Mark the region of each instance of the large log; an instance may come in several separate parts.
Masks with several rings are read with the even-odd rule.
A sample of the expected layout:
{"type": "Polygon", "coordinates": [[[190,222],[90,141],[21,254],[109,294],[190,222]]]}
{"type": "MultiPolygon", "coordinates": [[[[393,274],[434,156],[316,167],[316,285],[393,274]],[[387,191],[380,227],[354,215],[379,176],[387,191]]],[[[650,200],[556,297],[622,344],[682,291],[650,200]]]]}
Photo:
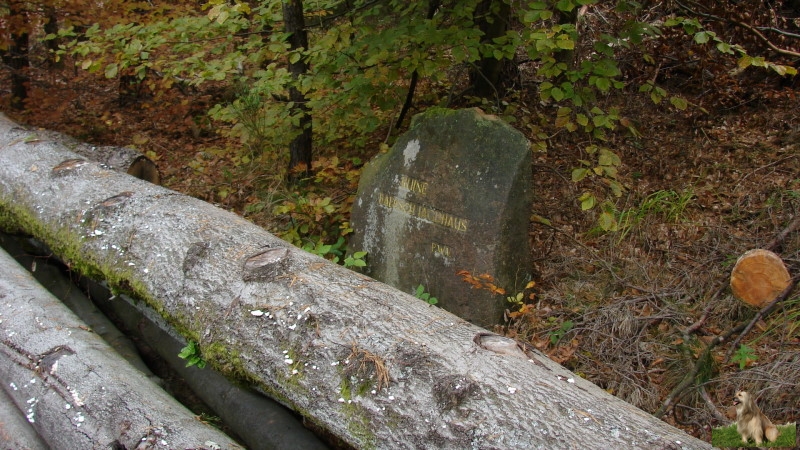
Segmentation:
{"type": "MultiPolygon", "coordinates": [[[[172,370],[220,419],[226,430],[232,430],[237,438],[250,448],[261,448],[275,450],[319,450],[327,448],[310,430],[304,428],[294,415],[284,407],[258,393],[232,382],[215,371],[186,366],[186,361],[178,357],[186,342],[147,307],[124,295],[112,295],[106,287],[85,277],[80,279],[80,289],[50,252],[36,241],[18,238],[0,232],[0,246],[22,266],[27,268],[38,282],[80,318],[93,333],[99,336],[132,366],[161,385],[163,381],[156,377],[139,355],[134,339],[151,359],[156,353],[160,358],[159,365],[167,364],[172,370]],[[103,313],[104,311],[130,334],[130,338],[121,332],[103,313]],[[98,305],[104,307],[103,312],[97,309],[98,305]],[[266,421],[270,426],[262,426],[266,421]]],[[[2,426],[2,411],[0,411],[0,442],[4,442],[2,426]]],[[[174,384],[166,383],[168,392],[175,388],[174,384]]],[[[9,448],[28,448],[24,445],[14,445],[9,448]]],[[[148,396],[145,391],[140,396],[148,396]]]]}
{"type": "Polygon", "coordinates": [[[6,394],[52,449],[81,449],[136,448],[144,443],[154,444],[147,448],[216,448],[235,449],[241,447],[223,433],[197,420],[192,413],[120,357],[97,335],[92,332],[68,309],[40,285],[4,251],[0,248],[0,332],[0,374],[6,394]]]}
{"type": "Polygon", "coordinates": [[[523,352],[512,340],[497,336],[400,291],[292,247],[244,219],[206,203],[106,169],[95,163],[75,160],[75,155],[56,143],[22,143],[17,132],[0,128],[0,219],[6,228],[23,230],[39,238],[76,270],[107,281],[115,288],[140,298],[186,337],[199,343],[205,361],[223,373],[254,385],[356,448],[712,448],[707,444],[618,399],[534,351],[523,352]]]}
{"type": "Polygon", "coordinates": [[[18,126],[0,112],[0,128],[5,129],[17,128],[25,131],[24,142],[30,143],[45,140],[58,142],[84,158],[101,163],[113,170],[117,170],[146,181],[156,184],[160,184],[160,174],[158,168],[152,160],[134,148],[113,146],[94,146],[80,141],[67,135],[50,130],[34,129],[18,126]]]}

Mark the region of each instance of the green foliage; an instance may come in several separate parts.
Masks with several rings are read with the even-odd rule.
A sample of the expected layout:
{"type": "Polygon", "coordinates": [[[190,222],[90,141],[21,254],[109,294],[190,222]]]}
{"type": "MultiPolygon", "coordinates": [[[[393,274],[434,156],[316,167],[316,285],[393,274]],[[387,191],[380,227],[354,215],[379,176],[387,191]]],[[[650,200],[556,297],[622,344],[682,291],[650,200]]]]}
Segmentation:
{"type": "Polygon", "coordinates": [[[791,66],[773,63],[768,61],[762,57],[754,57],[748,54],[744,47],[726,42],[719,38],[715,32],[705,29],[698,18],[690,18],[678,16],[667,19],[664,23],[664,27],[681,27],[685,33],[692,36],[694,42],[701,45],[713,45],[720,53],[738,57],[737,64],[740,69],[744,69],[751,66],[765,68],[773,71],[781,76],[788,75],[797,75],[797,69],[791,66]]]}
{"type": "MultiPolygon", "coordinates": [[[[78,57],[82,68],[113,78],[128,73],[143,81],[149,72],[160,75],[148,82],[166,89],[177,80],[190,85],[223,81],[248,87],[239,98],[211,109],[212,118],[243,128],[242,132],[275,149],[284,147],[300,117],[286,97],[290,87],[296,87],[306,98],[320,143],[333,142],[346,134],[355,145],[365,145],[367,135],[389,120],[403,102],[406,91],[404,83],[414,70],[432,86],[448,87],[453,68],[476,64],[482,59],[513,60],[523,53],[535,64],[541,101],[561,105],[555,124],[572,132],[580,129],[601,138],[619,119],[616,113],[599,111],[593,106],[598,96],[626,87],[618,61],[619,54],[661,37],[663,28],[681,28],[699,45],[712,45],[724,55],[736,56],[740,67],[764,67],[781,74],[793,74],[795,69],[748,55],[742,46],[728,44],[694,18],[671,16],[663,22],[648,22],[638,17],[640,5],[628,0],[618,0],[613,12],[626,22],[613,33],[592,35],[593,42],[582,42],[575,19],[581,7],[598,4],[595,0],[563,0],[515,5],[508,20],[522,25],[490,40],[482,39],[478,13],[482,0],[443,1],[431,19],[427,19],[427,2],[383,2],[361,1],[343,6],[337,1],[306,2],[306,23],[310,34],[308,49],[290,50],[287,33],[276,31],[282,29],[282,2],[275,0],[257,2],[209,0],[200,11],[165,15],[154,12],[152,16],[103,28],[96,24],[79,36],[72,27],[61,31],[58,37],[69,38],[58,53],[78,57]],[[286,65],[304,59],[311,69],[308,73],[293,79],[286,65]],[[582,48],[580,59],[572,55],[582,48]]],[[[649,93],[655,102],[668,97],[675,108],[686,109],[688,100],[670,95],[651,81],[641,85],[642,92],[649,93]]]]}
{"type": "Polygon", "coordinates": [[[535,297],[535,295],[532,291],[536,284],[534,281],[529,281],[523,289],[523,290],[513,295],[506,297],[507,302],[511,304],[512,308],[507,314],[508,319],[516,319],[523,316],[533,309],[533,305],[530,303],[526,303],[526,299],[532,301],[535,297]]]}
{"type": "MultiPolygon", "coordinates": [[[[616,153],[607,148],[591,145],[586,148],[586,153],[594,158],[590,160],[579,160],[582,166],[572,170],[572,181],[578,183],[588,178],[599,182],[615,197],[620,197],[625,188],[618,178],[618,168],[621,164],[621,160],[616,153]]],[[[613,213],[613,204],[607,201],[602,204],[601,211],[598,218],[598,224],[605,231],[617,231],[618,227],[617,220],[613,213]]],[[[586,190],[577,198],[583,211],[592,209],[600,202],[594,192],[586,190]]]]}
{"type": "Polygon", "coordinates": [[[182,349],[178,355],[181,359],[187,360],[186,367],[196,366],[201,369],[206,366],[206,361],[202,358],[200,349],[198,344],[194,341],[189,341],[186,346],[182,348],[182,349]]]}
{"type": "Polygon", "coordinates": [[[436,305],[438,302],[438,298],[434,297],[428,292],[426,292],[425,287],[421,284],[417,286],[414,296],[426,302],[431,305],[436,305]]]}
{"type": "Polygon", "coordinates": [[[746,345],[741,344],[739,348],[733,355],[731,361],[739,364],[740,370],[743,370],[748,364],[757,360],[757,356],[754,350],[746,345]]]}
{"type": "MultiPolygon", "coordinates": [[[[568,320],[561,323],[557,329],[548,332],[548,336],[551,344],[555,345],[571,330],[574,325],[573,322],[568,320]]],[[[554,316],[553,320],[557,320],[554,316]]]]}
{"type": "Polygon", "coordinates": [[[344,256],[346,251],[345,246],[345,238],[340,236],[334,244],[324,244],[321,240],[306,242],[302,247],[304,250],[330,260],[335,263],[340,263],[348,268],[356,268],[365,267],[366,263],[365,258],[368,252],[360,251],[354,252],[346,257],[344,256]]]}
{"type": "Polygon", "coordinates": [[[359,268],[367,266],[365,259],[367,252],[363,251],[356,251],[351,254],[344,259],[343,264],[345,267],[352,268],[359,268]]]}
{"type": "Polygon", "coordinates": [[[314,177],[301,183],[273,208],[273,214],[282,221],[273,231],[282,238],[305,250],[350,268],[366,267],[366,252],[361,251],[347,252],[347,239],[353,230],[348,220],[357,186],[361,163],[360,158],[331,158],[320,158],[312,162],[314,177]],[[339,196],[331,197],[330,192],[340,192],[339,196]]]}

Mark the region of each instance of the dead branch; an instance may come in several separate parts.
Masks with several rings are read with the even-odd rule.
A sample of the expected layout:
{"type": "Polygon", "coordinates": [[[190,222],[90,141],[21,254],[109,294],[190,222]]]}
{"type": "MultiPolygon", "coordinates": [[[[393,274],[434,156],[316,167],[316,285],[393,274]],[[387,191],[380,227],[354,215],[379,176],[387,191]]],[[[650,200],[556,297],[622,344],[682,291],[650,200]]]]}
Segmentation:
{"type": "Polygon", "coordinates": [[[774,251],[781,245],[788,235],[794,232],[800,228],[800,216],[798,216],[793,219],[791,223],[775,237],[776,238],[764,247],[764,248],[768,250],[774,251]]]}
{"type": "Polygon", "coordinates": [[[724,415],[720,413],[716,406],[711,399],[706,390],[704,386],[699,387],[700,394],[714,418],[718,420],[721,424],[729,423],[729,421],[724,415]]]}
{"type": "MultiPolygon", "coordinates": [[[[679,6],[691,14],[709,19],[720,22],[726,22],[743,28],[747,30],[755,36],[771,49],[777,53],[785,56],[800,57],[800,53],[790,50],[781,48],[773,43],[762,33],[756,28],[748,24],[739,21],[728,19],[711,14],[697,11],[683,4],[679,1],[675,1],[679,6]]],[[[787,32],[779,32],[784,35],[791,36],[791,34],[787,32]]]]}
{"type": "Polygon", "coordinates": [[[781,48],[772,43],[767,37],[758,30],[752,26],[748,24],[742,22],[729,20],[729,22],[736,25],[746,29],[757,37],[766,45],[771,49],[777,53],[785,56],[800,57],[800,53],[786,49],[781,48]]]}

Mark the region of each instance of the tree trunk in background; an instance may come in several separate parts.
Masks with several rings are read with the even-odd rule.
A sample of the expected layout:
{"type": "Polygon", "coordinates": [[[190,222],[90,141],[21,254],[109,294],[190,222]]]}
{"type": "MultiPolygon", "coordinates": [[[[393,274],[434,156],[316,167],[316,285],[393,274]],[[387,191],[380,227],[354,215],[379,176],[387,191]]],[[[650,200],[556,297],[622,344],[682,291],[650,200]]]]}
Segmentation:
{"type": "MultiPolygon", "coordinates": [[[[412,106],[415,90],[418,82],[419,74],[417,70],[414,70],[411,76],[406,98],[400,113],[396,122],[395,127],[399,130],[402,126],[405,117],[412,106]]],[[[433,17],[440,4],[440,0],[429,0],[428,7],[428,11],[425,19],[430,21],[433,17]]]]}
{"type": "MultiPolygon", "coordinates": [[[[0,125],[0,218],[6,228],[15,228],[34,235],[74,269],[95,277],[107,279],[113,288],[135,295],[189,339],[197,341],[201,357],[224,374],[257,387],[355,448],[499,449],[504,448],[681,448],[710,449],[710,445],[674,428],[561,367],[540,352],[476,326],[398,290],[293,247],[245,219],[201,201],[88,162],[74,164],[75,155],[57,142],[27,141],[25,131],[0,125]]],[[[49,325],[53,319],[37,310],[35,317],[49,325]]],[[[2,328],[9,325],[13,316],[3,314],[2,328]]]]}
{"type": "MultiPolygon", "coordinates": [[[[45,15],[45,21],[43,28],[46,36],[51,34],[57,35],[58,31],[58,22],[57,9],[53,6],[48,5],[44,7],[45,15]]],[[[59,68],[63,67],[63,59],[56,60],[56,56],[55,52],[58,50],[59,40],[57,38],[46,41],[46,45],[50,53],[47,61],[51,68],[59,68]]]]}
{"type": "MultiPolygon", "coordinates": [[[[569,11],[559,11],[559,19],[558,23],[562,25],[571,24],[575,25],[576,29],[576,35],[578,32],[578,20],[580,15],[582,14],[581,9],[576,7],[569,11]]],[[[570,70],[576,68],[575,49],[571,50],[561,50],[555,53],[554,56],[557,61],[565,63],[570,70]]],[[[576,46],[579,39],[580,38],[576,38],[576,46]]],[[[563,73],[561,76],[562,80],[565,76],[563,73]]]]}
{"type": "MultiPolygon", "coordinates": [[[[500,88],[503,83],[503,71],[509,61],[505,59],[497,59],[491,56],[484,56],[476,65],[470,74],[471,82],[475,95],[486,98],[493,97],[499,97],[500,88]]],[[[476,21],[483,34],[483,42],[488,42],[505,34],[509,26],[510,10],[510,5],[503,0],[482,0],[475,12],[476,21]]]]}
{"type": "Polygon", "coordinates": [[[27,85],[28,81],[27,72],[29,65],[28,53],[29,37],[29,22],[23,2],[19,0],[12,0],[9,4],[9,14],[7,22],[11,36],[8,48],[4,51],[0,51],[3,63],[11,69],[11,99],[10,106],[15,109],[22,110],[27,96],[27,85]]]}
{"type": "MultiPolygon", "coordinates": [[[[298,88],[298,82],[302,76],[306,74],[308,67],[305,57],[301,57],[294,62],[290,62],[289,69],[295,82],[289,91],[290,101],[292,105],[291,112],[293,116],[299,116],[298,128],[301,133],[290,143],[289,181],[294,183],[304,176],[310,175],[312,155],[312,118],[307,107],[305,95],[298,88]]],[[[308,39],[304,21],[302,0],[285,0],[283,4],[283,13],[286,32],[291,34],[289,38],[290,49],[294,52],[300,53],[308,47],[308,39]]]]}

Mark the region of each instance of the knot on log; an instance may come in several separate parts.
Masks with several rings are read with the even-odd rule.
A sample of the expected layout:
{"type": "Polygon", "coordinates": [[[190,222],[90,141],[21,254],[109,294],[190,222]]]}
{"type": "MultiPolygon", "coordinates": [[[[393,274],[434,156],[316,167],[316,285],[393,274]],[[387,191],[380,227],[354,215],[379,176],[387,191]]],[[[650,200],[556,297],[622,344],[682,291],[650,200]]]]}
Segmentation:
{"type": "Polygon", "coordinates": [[[160,174],[157,166],[148,158],[144,156],[137,156],[130,165],[127,171],[128,174],[142,180],[144,180],[156,185],[160,184],[160,174]]]}
{"type": "Polygon", "coordinates": [[[528,359],[528,356],[514,339],[509,338],[493,334],[485,333],[477,333],[474,338],[474,342],[482,348],[499,354],[510,355],[528,359]]]}
{"type": "Polygon", "coordinates": [[[265,281],[273,279],[285,270],[285,267],[288,261],[289,251],[287,248],[273,248],[254,254],[246,259],[243,268],[243,280],[248,282],[251,281],[265,281]]]}
{"type": "Polygon", "coordinates": [[[99,204],[103,207],[108,208],[121,204],[125,203],[128,199],[134,195],[134,193],[130,191],[125,191],[117,195],[110,197],[99,204]]]}
{"type": "Polygon", "coordinates": [[[57,361],[63,356],[74,355],[75,351],[68,346],[57,346],[42,354],[37,363],[35,369],[37,373],[46,375],[47,374],[54,375],[57,361]]]}
{"type": "Polygon", "coordinates": [[[449,410],[457,407],[465,401],[470,395],[476,391],[477,387],[475,382],[463,375],[451,375],[439,379],[434,383],[433,392],[438,406],[444,410],[449,410]]]}
{"type": "Polygon", "coordinates": [[[195,242],[190,245],[183,263],[182,267],[184,275],[191,271],[201,260],[205,258],[211,245],[207,242],[195,242]]]}
{"type": "Polygon", "coordinates": [[[59,177],[64,176],[70,174],[80,167],[87,164],[88,161],[81,159],[67,159],[54,167],[51,171],[51,175],[55,177],[59,177]]]}
{"type": "Polygon", "coordinates": [[[81,222],[86,228],[86,236],[90,237],[103,235],[105,232],[102,228],[102,223],[107,221],[107,217],[109,217],[115,208],[127,202],[134,194],[132,191],[124,191],[98,203],[94,206],[84,212],[82,217],[81,222]]]}

